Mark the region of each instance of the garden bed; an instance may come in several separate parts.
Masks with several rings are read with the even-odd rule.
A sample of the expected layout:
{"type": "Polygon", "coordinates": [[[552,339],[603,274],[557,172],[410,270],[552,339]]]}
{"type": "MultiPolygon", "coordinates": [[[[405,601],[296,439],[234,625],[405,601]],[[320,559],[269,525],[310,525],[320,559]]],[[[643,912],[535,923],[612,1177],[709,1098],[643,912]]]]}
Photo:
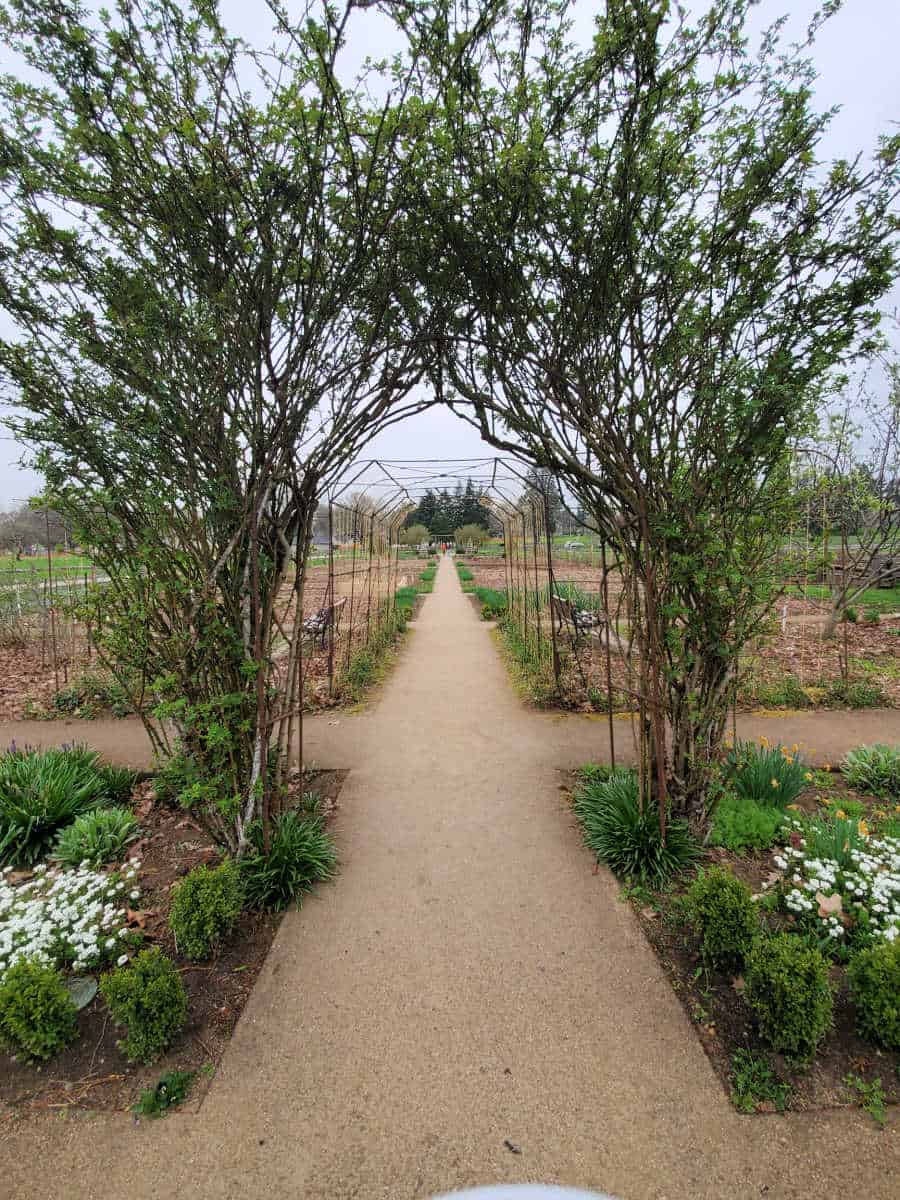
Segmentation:
{"type": "MultiPolygon", "coordinates": [[[[744,997],[745,981],[742,970],[707,970],[689,912],[688,891],[698,871],[718,866],[742,882],[758,902],[766,934],[802,933],[802,918],[772,901],[787,878],[781,843],[801,845],[785,836],[773,848],[738,852],[721,847],[705,847],[695,865],[663,886],[627,883],[622,894],[631,904],[640,925],[726,1091],[740,1111],[766,1113],[786,1109],[798,1111],[862,1105],[882,1118],[881,1106],[900,1103],[900,1053],[878,1045],[858,1033],[856,1011],[849,992],[844,947],[828,962],[828,978],[833,994],[832,1024],[809,1063],[801,1065],[775,1050],[761,1036],[756,1017],[744,997]]],[[[792,819],[809,818],[829,813],[862,821],[861,830],[884,830],[880,836],[894,836],[900,807],[895,797],[879,798],[851,788],[839,771],[818,771],[790,807],[792,819]]],[[[563,775],[564,788],[573,796],[585,777],[577,771],[563,775]]]]}
{"type": "MultiPolygon", "coordinates": [[[[21,1111],[57,1109],[128,1110],[144,1089],[154,1088],[163,1073],[172,1070],[197,1072],[189,1095],[198,1101],[205,1092],[258,977],[283,914],[242,911],[234,931],[211,959],[194,963],[179,954],[168,921],[173,885],[197,865],[218,863],[221,854],[187,812],[156,801],[152,781],[146,780],[136,786],[133,801],[140,828],[139,839],[129,847],[129,855],[141,863],[136,881],[142,891],[135,910],[128,908],[128,926],[143,935],[145,945],[156,946],[175,963],[189,996],[186,1024],[169,1051],[149,1066],[128,1062],[115,1044],[121,1036],[99,995],[78,1014],[78,1039],[43,1066],[17,1060],[0,1047],[0,1101],[10,1106],[6,1117],[21,1111]]],[[[304,777],[303,788],[320,794],[323,817],[332,821],[346,771],[320,771],[304,777]]]]}

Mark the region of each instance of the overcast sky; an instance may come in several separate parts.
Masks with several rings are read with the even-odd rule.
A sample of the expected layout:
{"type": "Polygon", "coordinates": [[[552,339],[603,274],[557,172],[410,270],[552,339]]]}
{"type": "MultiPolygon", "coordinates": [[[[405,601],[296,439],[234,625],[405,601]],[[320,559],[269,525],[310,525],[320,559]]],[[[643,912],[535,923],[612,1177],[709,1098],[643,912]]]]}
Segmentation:
{"type": "MultiPolygon", "coordinates": [[[[821,149],[823,157],[849,157],[872,150],[878,134],[900,121],[900,73],[897,68],[897,53],[900,42],[900,0],[845,0],[844,10],[826,24],[812,52],[818,73],[816,100],[819,108],[841,107],[821,149]]],[[[433,408],[383,432],[370,445],[365,456],[390,459],[482,457],[489,452],[473,428],[447,411],[433,408]]],[[[0,509],[35,492],[41,486],[39,477],[18,465],[22,449],[0,431],[0,509]]],[[[759,30],[790,9],[789,30],[800,36],[822,0],[761,0],[752,28],[759,30]]],[[[223,0],[222,9],[228,27],[252,41],[266,41],[263,4],[245,0],[223,0]]],[[[369,13],[364,31],[349,49],[361,59],[367,54],[377,56],[390,51],[387,22],[376,13],[369,13]]],[[[576,5],[578,29],[587,33],[596,4],[581,0],[576,5]]],[[[900,307],[900,295],[897,288],[886,301],[886,308],[900,307]]],[[[11,69],[11,60],[0,58],[0,69],[11,69]]]]}

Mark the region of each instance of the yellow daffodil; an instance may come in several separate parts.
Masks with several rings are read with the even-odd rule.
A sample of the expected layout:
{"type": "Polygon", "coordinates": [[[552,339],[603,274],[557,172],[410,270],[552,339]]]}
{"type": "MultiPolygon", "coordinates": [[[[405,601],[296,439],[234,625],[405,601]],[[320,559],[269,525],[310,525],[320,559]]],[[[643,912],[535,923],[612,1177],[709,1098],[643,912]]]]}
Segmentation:
{"type": "Polygon", "coordinates": [[[869,830],[867,824],[865,820],[860,820],[858,824],[858,829],[861,836],[865,838],[869,837],[869,830]]]}
{"type": "Polygon", "coordinates": [[[814,778],[813,774],[810,772],[804,772],[804,780],[807,782],[812,782],[814,778]]]}
{"type": "Polygon", "coordinates": [[[846,815],[843,809],[838,809],[835,814],[836,818],[841,819],[845,819],[846,815]]]}
{"type": "Polygon", "coordinates": [[[830,772],[832,769],[831,764],[826,762],[823,768],[826,772],[830,772]]]}
{"type": "Polygon", "coordinates": [[[779,780],[775,778],[772,778],[771,785],[773,789],[778,789],[780,786],[779,780]]]}

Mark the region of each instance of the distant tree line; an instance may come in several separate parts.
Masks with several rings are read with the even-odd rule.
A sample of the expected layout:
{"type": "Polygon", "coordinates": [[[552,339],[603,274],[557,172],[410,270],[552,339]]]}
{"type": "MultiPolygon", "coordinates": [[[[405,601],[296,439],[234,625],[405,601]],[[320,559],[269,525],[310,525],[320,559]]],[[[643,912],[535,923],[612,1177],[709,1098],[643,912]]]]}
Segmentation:
{"type": "Polygon", "coordinates": [[[67,527],[57,512],[33,508],[26,502],[17,508],[0,514],[0,552],[14,554],[18,559],[29,553],[32,547],[68,546],[71,540],[67,527]]]}
{"type": "Polygon", "coordinates": [[[452,493],[444,489],[437,491],[428,489],[422,497],[418,506],[410,512],[404,524],[406,528],[416,525],[424,526],[433,537],[451,538],[457,528],[468,525],[477,525],[489,530],[492,518],[486,507],[481,503],[480,496],[471,479],[467,479],[465,487],[459,482],[452,493]]]}

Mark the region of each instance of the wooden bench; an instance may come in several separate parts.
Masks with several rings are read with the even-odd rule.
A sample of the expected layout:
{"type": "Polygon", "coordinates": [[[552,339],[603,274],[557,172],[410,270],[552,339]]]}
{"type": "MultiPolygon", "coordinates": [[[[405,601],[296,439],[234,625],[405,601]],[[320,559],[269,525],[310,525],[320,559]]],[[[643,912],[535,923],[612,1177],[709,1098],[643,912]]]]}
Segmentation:
{"type": "Polygon", "coordinates": [[[321,638],[323,643],[325,634],[335,622],[336,618],[346,603],[347,598],[345,597],[335,604],[322,607],[309,617],[304,619],[302,626],[304,636],[314,639],[321,638]]]}

